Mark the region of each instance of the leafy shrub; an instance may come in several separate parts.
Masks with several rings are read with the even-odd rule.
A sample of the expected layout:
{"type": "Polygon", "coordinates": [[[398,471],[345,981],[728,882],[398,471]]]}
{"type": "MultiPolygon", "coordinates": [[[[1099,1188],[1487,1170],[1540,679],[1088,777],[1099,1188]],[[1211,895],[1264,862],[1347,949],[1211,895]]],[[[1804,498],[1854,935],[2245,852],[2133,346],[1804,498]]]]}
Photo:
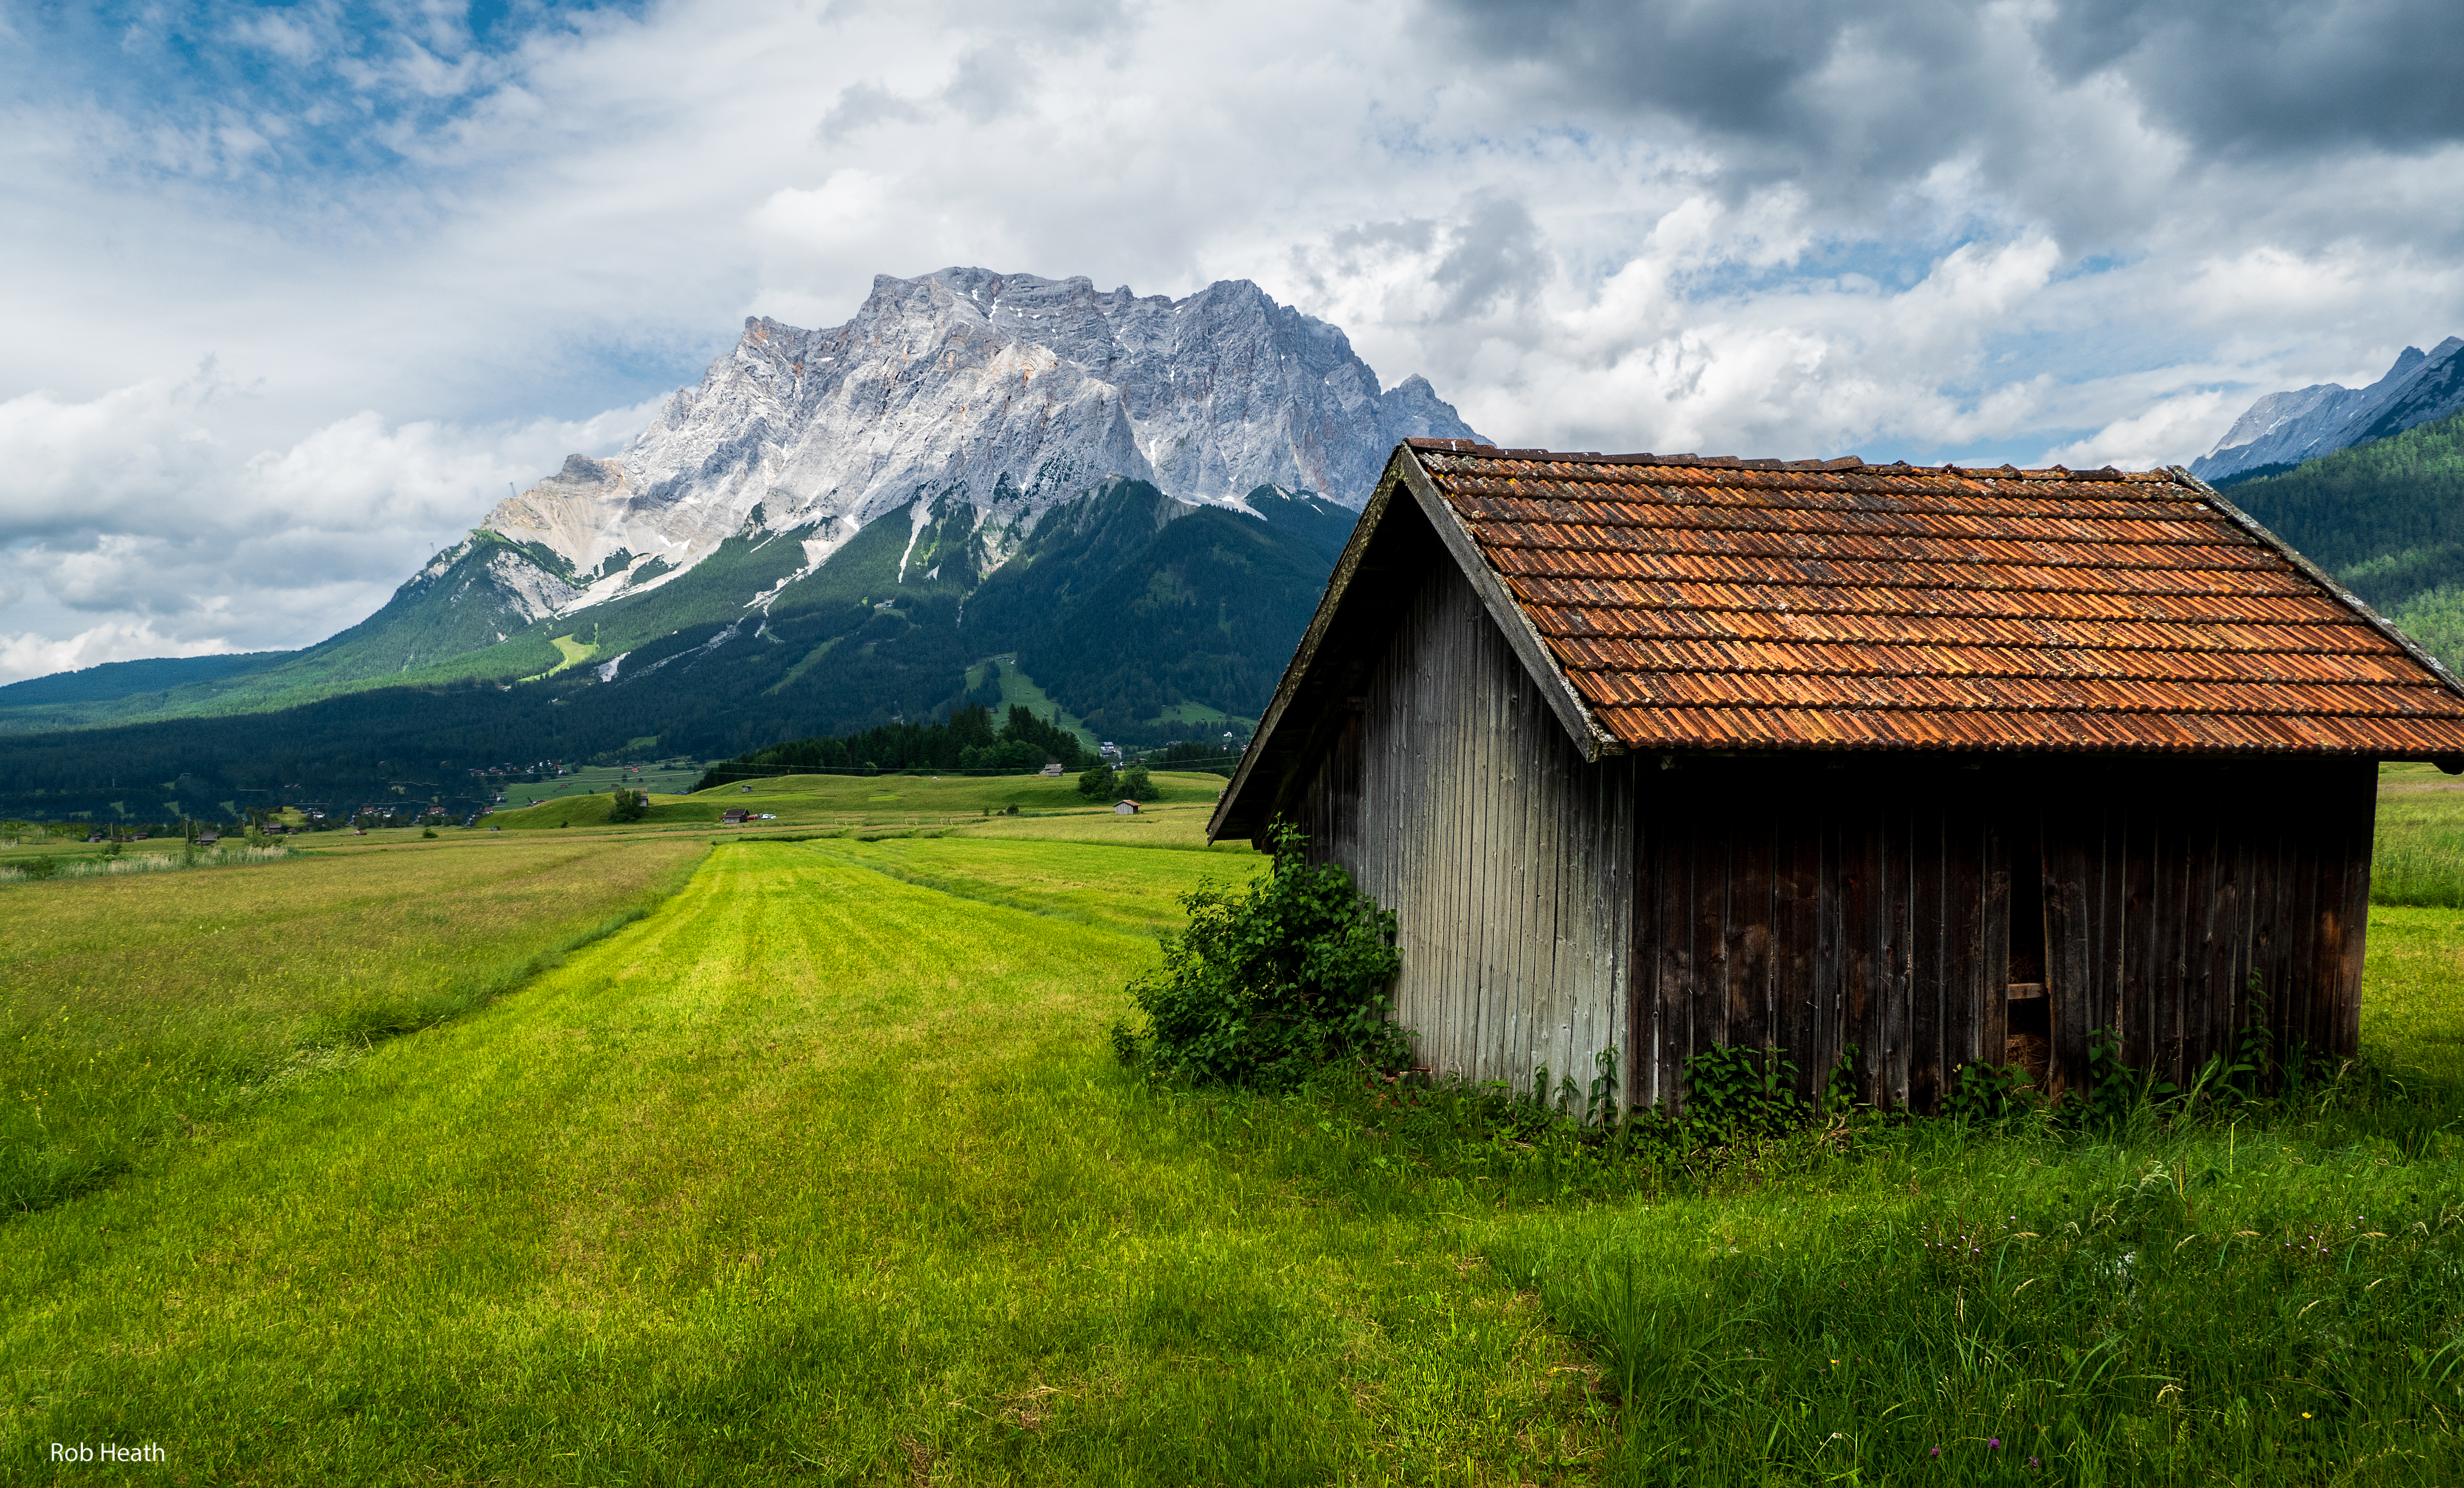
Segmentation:
{"type": "Polygon", "coordinates": [[[2026,1069],[2019,1064],[1998,1065],[1986,1061],[1974,1061],[1959,1066],[1952,1086],[1944,1098],[1941,1115],[1962,1126],[1991,1127],[2021,1117],[2035,1108],[2035,1093],[2026,1069]]]}
{"type": "Polygon", "coordinates": [[[1135,801],[1150,801],[1157,799],[1160,793],[1153,782],[1147,766],[1142,763],[1131,767],[1118,777],[1117,786],[1123,798],[1135,801]]]}
{"type": "Polygon", "coordinates": [[[609,818],[612,822],[630,822],[640,821],[648,815],[649,803],[647,792],[619,787],[613,793],[609,818]]]}
{"type": "Polygon", "coordinates": [[[1114,771],[1108,765],[1100,760],[1078,777],[1077,789],[1081,794],[1093,799],[1110,799],[1117,782],[1114,771]]]}
{"type": "Polygon", "coordinates": [[[47,880],[56,876],[60,871],[60,864],[55,856],[43,855],[23,860],[15,865],[26,879],[35,881],[47,880]]]}
{"type": "Polygon", "coordinates": [[[1714,1047],[1700,1052],[1683,1064],[1684,1111],[1688,1124],[1703,1133],[1721,1136],[1758,1132],[1774,1133],[1801,1123],[1808,1113],[1794,1087],[1799,1074],[1783,1048],[1714,1047]]]}
{"type": "Polygon", "coordinates": [[[1327,1063],[1356,1059],[1384,1068],[1401,1062],[1408,1036],[1387,1020],[1388,1001],[1400,960],[1394,949],[1395,917],[1359,891],[1341,865],[1308,864],[1305,834],[1286,821],[1270,827],[1274,852],[1267,871],[1241,889],[1209,883],[1179,898],[1190,918],[1186,930],[1164,936],[1164,968],[1131,984],[1131,991],[1149,1024],[1144,1036],[1116,1026],[1114,1043],[1126,1061],[1146,1062],[1160,1073],[1202,1083],[1276,1086],[1292,1085],[1327,1063]]]}

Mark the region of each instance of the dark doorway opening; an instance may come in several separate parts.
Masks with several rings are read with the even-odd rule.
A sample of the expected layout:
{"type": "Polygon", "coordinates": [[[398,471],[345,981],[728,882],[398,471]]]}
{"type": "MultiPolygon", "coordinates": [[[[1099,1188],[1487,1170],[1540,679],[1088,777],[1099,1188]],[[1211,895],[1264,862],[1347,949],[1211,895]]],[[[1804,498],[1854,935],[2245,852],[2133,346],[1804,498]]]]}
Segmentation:
{"type": "Polygon", "coordinates": [[[2004,1063],[2020,1066],[2040,1093],[2049,1090],[2052,1048],[2044,905],[2043,854],[2040,834],[2033,831],[2018,834],[2012,851],[2008,970],[2008,1009],[2004,1063]]]}

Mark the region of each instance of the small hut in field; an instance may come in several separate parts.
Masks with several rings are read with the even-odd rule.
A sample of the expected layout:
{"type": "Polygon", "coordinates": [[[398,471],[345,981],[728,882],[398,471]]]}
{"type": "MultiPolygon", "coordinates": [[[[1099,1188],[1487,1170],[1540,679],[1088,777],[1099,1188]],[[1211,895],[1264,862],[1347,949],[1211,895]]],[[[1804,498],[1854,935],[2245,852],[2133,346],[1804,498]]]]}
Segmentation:
{"type": "Polygon", "coordinates": [[[1397,449],[1208,831],[1252,840],[1287,818],[1399,918],[1397,1014],[1431,1068],[1522,1085],[1536,1066],[1587,1075],[1598,1051],[1617,1049],[1630,1103],[1675,1101],[1684,1061],[1712,1046],[1782,1047],[1809,1086],[1855,1046],[1857,1083],[1878,1105],[1931,1109],[1967,1063],[2029,1063],[2057,1090],[2083,1082],[2091,1030],[2119,1029],[2123,1060],[2182,1082],[2252,1024],[2326,1053],[2356,1047],[2377,761],[2424,758],[2464,771],[2464,685],[2330,579],[2187,472],[1936,468],[1681,456],[1570,454],[1418,439],[1397,449]]]}

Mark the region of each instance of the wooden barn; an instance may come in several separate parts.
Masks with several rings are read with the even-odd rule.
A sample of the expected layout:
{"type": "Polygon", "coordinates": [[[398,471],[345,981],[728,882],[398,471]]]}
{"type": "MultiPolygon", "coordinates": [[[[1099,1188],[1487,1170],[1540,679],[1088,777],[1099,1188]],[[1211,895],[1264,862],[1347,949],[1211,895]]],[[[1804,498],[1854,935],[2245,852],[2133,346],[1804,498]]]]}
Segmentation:
{"type": "Polygon", "coordinates": [[[2356,1048],[2377,761],[2426,758],[2464,771],[2464,685],[2331,580],[2188,473],[1991,470],[1526,450],[1421,439],[1397,449],[1209,830],[1261,841],[1271,820],[1289,819],[1399,918],[1398,1014],[1430,1068],[1524,1086],[1535,1066],[1588,1077],[1599,1050],[1617,1049],[1630,1103],[1675,1101],[1683,1061],[1714,1044],[1783,1048],[1810,1084],[1853,1046],[1866,1099],[1927,1110],[1969,1061],[2030,1063],[2061,1090],[2082,1081],[2091,1029],[2119,1029],[2125,1061],[2182,1081],[2253,1022],[2325,1052],[2356,1048]]]}

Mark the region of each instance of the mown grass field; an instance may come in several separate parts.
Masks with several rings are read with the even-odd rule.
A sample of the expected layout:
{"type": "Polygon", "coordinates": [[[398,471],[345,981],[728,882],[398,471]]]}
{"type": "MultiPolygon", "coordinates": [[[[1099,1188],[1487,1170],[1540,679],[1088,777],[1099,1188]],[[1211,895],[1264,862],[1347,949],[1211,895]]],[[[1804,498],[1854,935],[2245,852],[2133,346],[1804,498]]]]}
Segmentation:
{"type": "Polygon", "coordinates": [[[2176,1132],[2144,1122],[2091,1140],[2027,1127],[1989,1136],[1933,1124],[1795,1136],[1691,1162],[1604,1168],[1574,1144],[1491,1131],[1363,1090],[1283,1098],[1151,1089],[1114,1063],[1104,1035],[1190,886],[1255,870],[1252,855],[1174,847],[1158,816],[1011,818],[957,828],[837,828],[801,842],[608,829],[352,841],[329,859],[132,881],[164,896],[136,914],[64,905],[107,884],[32,886],[0,895],[14,975],[23,897],[67,924],[42,965],[127,964],[143,923],[204,939],[222,897],[260,893],[252,926],[313,925],[288,978],[167,978],[128,991],[98,972],[44,1016],[142,1005],[166,1057],[245,1024],[290,1072],[77,1193],[0,1224],[0,1477],[36,1482],[1271,1482],[2443,1483],[2463,1478],[2464,913],[2387,906],[2373,914],[2364,1040],[2393,1084],[2176,1132]],[[592,874],[630,875],[637,906],[698,860],[692,881],[639,920],[421,1033],[330,1046],[304,1030],[420,957],[468,894],[503,893],[502,927],[436,960],[512,954],[602,922],[568,900],[592,874]],[[51,1441],[161,1444],[162,1466],[52,1465],[51,1441]],[[520,861],[561,888],[527,899],[481,880],[520,861]]]}
{"type": "Polygon", "coordinates": [[[709,850],[701,841],[545,841],[468,836],[429,843],[403,831],[349,840],[349,849],[267,864],[12,886],[0,894],[0,1214],[39,1209],[121,1173],[143,1169],[220,1129],[267,1089],[348,1060],[371,1041],[446,1018],[514,986],[547,959],[655,903],[709,850]]]}

